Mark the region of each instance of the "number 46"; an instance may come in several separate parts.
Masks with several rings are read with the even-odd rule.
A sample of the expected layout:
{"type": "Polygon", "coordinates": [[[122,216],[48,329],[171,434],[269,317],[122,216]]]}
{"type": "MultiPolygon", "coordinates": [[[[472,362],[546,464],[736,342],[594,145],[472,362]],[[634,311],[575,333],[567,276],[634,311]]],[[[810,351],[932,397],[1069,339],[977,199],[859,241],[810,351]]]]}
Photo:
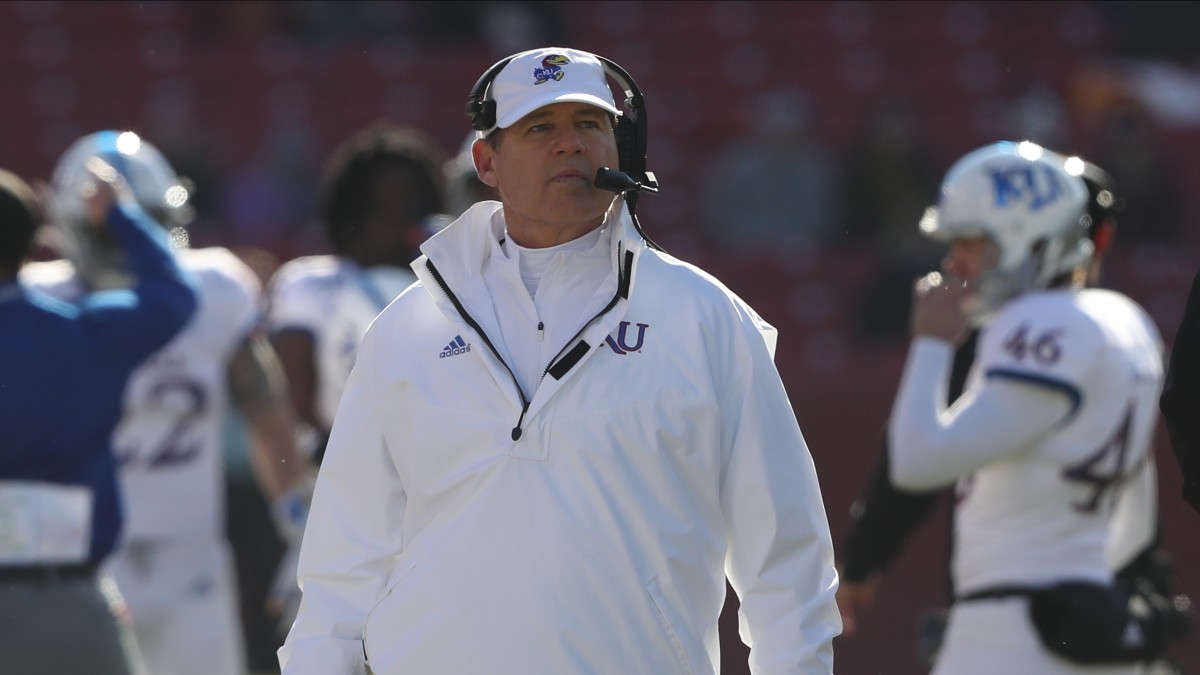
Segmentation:
{"type": "Polygon", "coordinates": [[[1021,324],[1013,333],[1006,338],[1002,344],[1002,348],[1013,356],[1015,360],[1021,361],[1028,355],[1041,365],[1052,365],[1058,361],[1062,353],[1059,338],[1064,330],[1056,328],[1045,331],[1031,340],[1029,335],[1030,331],[1028,324],[1021,324]]]}

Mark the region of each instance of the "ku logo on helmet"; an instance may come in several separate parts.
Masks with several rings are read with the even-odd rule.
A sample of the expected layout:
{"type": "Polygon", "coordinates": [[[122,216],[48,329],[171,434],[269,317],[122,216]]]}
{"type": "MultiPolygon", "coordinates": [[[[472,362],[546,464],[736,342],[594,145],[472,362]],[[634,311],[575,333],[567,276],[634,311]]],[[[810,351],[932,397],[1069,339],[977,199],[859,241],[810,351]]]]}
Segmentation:
{"type": "Polygon", "coordinates": [[[1058,174],[1048,166],[1026,162],[1019,166],[1001,169],[994,169],[990,172],[994,190],[995,207],[1002,208],[1012,205],[1026,205],[1030,211],[1037,211],[1055,202],[1064,194],[1065,188],[1058,174]]]}

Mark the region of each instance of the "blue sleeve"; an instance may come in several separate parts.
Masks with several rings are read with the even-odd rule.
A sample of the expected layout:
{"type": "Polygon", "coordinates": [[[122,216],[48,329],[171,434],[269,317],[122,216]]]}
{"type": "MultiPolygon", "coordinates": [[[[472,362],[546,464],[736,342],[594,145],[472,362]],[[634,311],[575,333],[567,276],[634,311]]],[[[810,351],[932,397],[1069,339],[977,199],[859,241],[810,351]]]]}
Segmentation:
{"type": "Polygon", "coordinates": [[[132,290],[94,293],[87,297],[81,305],[83,316],[97,336],[100,349],[111,358],[128,363],[132,367],[169,342],[186,324],[197,307],[196,285],[187,272],[181,268],[169,245],[166,231],[137,205],[114,205],[108,215],[108,226],[121,245],[126,257],[126,263],[137,279],[132,290]]]}

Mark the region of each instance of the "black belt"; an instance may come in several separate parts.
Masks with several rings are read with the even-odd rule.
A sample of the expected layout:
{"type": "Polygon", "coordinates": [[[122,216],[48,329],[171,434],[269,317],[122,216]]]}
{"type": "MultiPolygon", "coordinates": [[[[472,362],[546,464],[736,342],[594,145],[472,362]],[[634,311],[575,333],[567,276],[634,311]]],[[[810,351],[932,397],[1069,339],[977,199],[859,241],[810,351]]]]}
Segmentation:
{"type": "Polygon", "coordinates": [[[36,582],[49,583],[63,581],[91,579],[97,575],[97,565],[93,563],[83,563],[79,564],[53,565],[0,566],[0,583],[25,582],[36,582]]]}
{"type": "Polygon", "coordinates": [[[988,587],[956,597],[956,603],[984,600],[999,599],[1014,597],[1026,597],[1041,589],[1037,587],[1012,585],[999,585],[997,586],[988,587]]]}

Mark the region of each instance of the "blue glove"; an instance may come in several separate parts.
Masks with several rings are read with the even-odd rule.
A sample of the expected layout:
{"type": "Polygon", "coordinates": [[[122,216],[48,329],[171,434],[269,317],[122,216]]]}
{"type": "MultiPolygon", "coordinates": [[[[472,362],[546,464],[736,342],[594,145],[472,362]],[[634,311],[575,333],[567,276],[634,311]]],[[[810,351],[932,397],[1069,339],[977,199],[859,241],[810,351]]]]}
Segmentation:
{"type": "Polygon", "coordinates": [[[271,504],[271,512],[278,533],[282,540],[289,545],[298,544],[302,538],[310,507],[315,481],[311,478],[306,476],[286,491],[271,504]]]}

